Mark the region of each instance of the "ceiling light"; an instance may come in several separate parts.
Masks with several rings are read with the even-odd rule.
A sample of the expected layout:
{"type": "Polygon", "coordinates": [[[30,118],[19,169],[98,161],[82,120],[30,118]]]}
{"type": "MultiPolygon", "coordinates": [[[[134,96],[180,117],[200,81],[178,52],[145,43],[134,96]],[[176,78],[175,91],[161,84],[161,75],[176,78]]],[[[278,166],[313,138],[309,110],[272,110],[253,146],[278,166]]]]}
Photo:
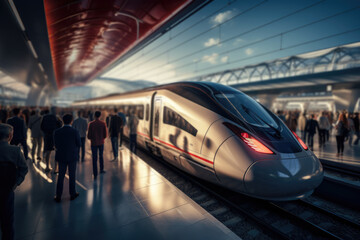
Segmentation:
{"type": "Polygon", "coordinates": [[[44,69],[41,63],[38,63],[38,65],[41,71],[44,72],[44,69]]]}
{"type": "Polygon", "coordinates": [[[21,19],[19,14],[13,1],[14,0],[10,0],[8,1],[16,18],[18,22],[18,24],[19,24],[22,31],[25,31],[25,27],[21,19]]]}
{"type": "Polygon", "coordinates": [[[38,56],[33,46],[31,41],[29,40],[27,41],[31,51],[33,55],[37,60],[38,56]]]}

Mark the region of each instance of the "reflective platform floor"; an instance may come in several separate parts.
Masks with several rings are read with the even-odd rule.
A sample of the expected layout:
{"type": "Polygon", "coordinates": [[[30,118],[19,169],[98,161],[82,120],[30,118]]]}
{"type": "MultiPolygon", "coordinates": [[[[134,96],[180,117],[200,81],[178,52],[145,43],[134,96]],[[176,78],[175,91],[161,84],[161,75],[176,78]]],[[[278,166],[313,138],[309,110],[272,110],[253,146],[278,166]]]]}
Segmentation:
{"type": "MultiPolygon", "coordinates": [[[[329,139],[326,143],[324,147],[319,147],[318,134],[316,134],[314,140],[314,149],[313,151],[315,154],[319,159],[323,159],[329,161],[335,162],[352,166],[360,167],[360,142],[356,145],[352,144],[350,145],[348,140],[344,142],[344,150],[343,155],[337,156],[337,144],[336,139],[334,135],[330,135],[329,139]]],[[[353,143],[356,138],[356,136],[355,135],[351,143],[353,143]]]]}
{"type": "Polygon", "coordinates": [[[111,162],[112,156],[110,144],[106,143],[104,154],[104,161],[106,173],[98,176],[97,180],[93,180],[90,152],[88,147],[85,162],[78,164],[77,173],[77,183],[76,187],[81,196],[71,202],[68,190],[68,179],[65,178],[63,195],[61,203],[57,203],[53,200],[56,186],[56,175],[51,173],[45,174],[43,171],[45,166],[42,162],[33,164],[28,161],[29,171],[24,182],[15,192],[15,227],[16,239],[32,240],[51,239],[140,239],[199,239],[216,240],[239,239],[238,237],[170,183],[158,173],[135,155],[131,154],[126,148],[120,151],[119,161],[111,162]]]}

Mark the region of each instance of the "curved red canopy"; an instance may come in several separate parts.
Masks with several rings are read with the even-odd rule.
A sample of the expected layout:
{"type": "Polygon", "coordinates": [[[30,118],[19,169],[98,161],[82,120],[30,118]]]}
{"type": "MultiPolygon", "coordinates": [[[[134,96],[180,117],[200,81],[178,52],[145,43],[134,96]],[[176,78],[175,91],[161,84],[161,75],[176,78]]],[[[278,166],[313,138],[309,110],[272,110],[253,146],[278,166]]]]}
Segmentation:
{"type": "Polygon", "coordinates": [[[101,71],[119,58],[161,26],[173,16],[192,2],[191,0],[83,0],[79,1],[69,0],[44,0],[45,11],[52,58],[57,84],[59,89],[67,86],[84,84],[98,75],[101,71]]]}

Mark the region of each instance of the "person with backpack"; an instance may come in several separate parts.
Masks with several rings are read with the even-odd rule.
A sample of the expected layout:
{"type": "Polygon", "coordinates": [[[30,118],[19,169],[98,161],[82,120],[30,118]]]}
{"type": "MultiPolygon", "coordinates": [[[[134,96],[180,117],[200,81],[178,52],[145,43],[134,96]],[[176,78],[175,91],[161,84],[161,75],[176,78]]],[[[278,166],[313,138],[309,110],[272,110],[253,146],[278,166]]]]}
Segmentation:
{"type": "Polygon", "coordinates": [[[344,148],[344,144],[345,138],[348,134],[349,130],[348,129],[348,122],[345,113],[341,113],[339,116],[338,120],[335,125],[335,133],[337,145],[337,155],[338,157],[343,155],[344,148]]]}
{"type": "Polygon", "coordinates": [[[327,119],[326,114],[324,111],[321,114],[320,118],[319,116],[319,147],[323,147],[325,146],[326,138],[326,132],[329,128],[330,130],[330,124],[328,118],[327,119]]]}

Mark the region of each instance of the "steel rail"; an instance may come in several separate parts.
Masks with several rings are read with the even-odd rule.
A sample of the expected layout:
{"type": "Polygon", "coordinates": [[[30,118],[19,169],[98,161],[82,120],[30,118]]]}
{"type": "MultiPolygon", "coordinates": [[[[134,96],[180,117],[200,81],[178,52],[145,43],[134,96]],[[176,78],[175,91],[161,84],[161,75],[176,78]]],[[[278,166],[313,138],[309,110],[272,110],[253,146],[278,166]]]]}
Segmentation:
{"type": "Polygon", "coordinates": [[[274,203],[270,202],[268,202],[269,206],[282,214],[287,217],[297,222],[305,227],[310,229],[316,232],[327,239],[335,239],[339,240],[342,239],[342,238],[330,232],[325,229],[320,227],[313,223],[294,214],[281,207],[274,203]]]}
{"type": "Polygon", "coordinates": [[[346,224],[350,225],[355,228],[360,229],[360,223],[355,222],[347,218],[335,213],[328,210],[320,206],[315,205],[305,200],[298,200],[297,202],[305,206],[322,213],[330,216],[337,220],[345,223],[346,224]]]}

